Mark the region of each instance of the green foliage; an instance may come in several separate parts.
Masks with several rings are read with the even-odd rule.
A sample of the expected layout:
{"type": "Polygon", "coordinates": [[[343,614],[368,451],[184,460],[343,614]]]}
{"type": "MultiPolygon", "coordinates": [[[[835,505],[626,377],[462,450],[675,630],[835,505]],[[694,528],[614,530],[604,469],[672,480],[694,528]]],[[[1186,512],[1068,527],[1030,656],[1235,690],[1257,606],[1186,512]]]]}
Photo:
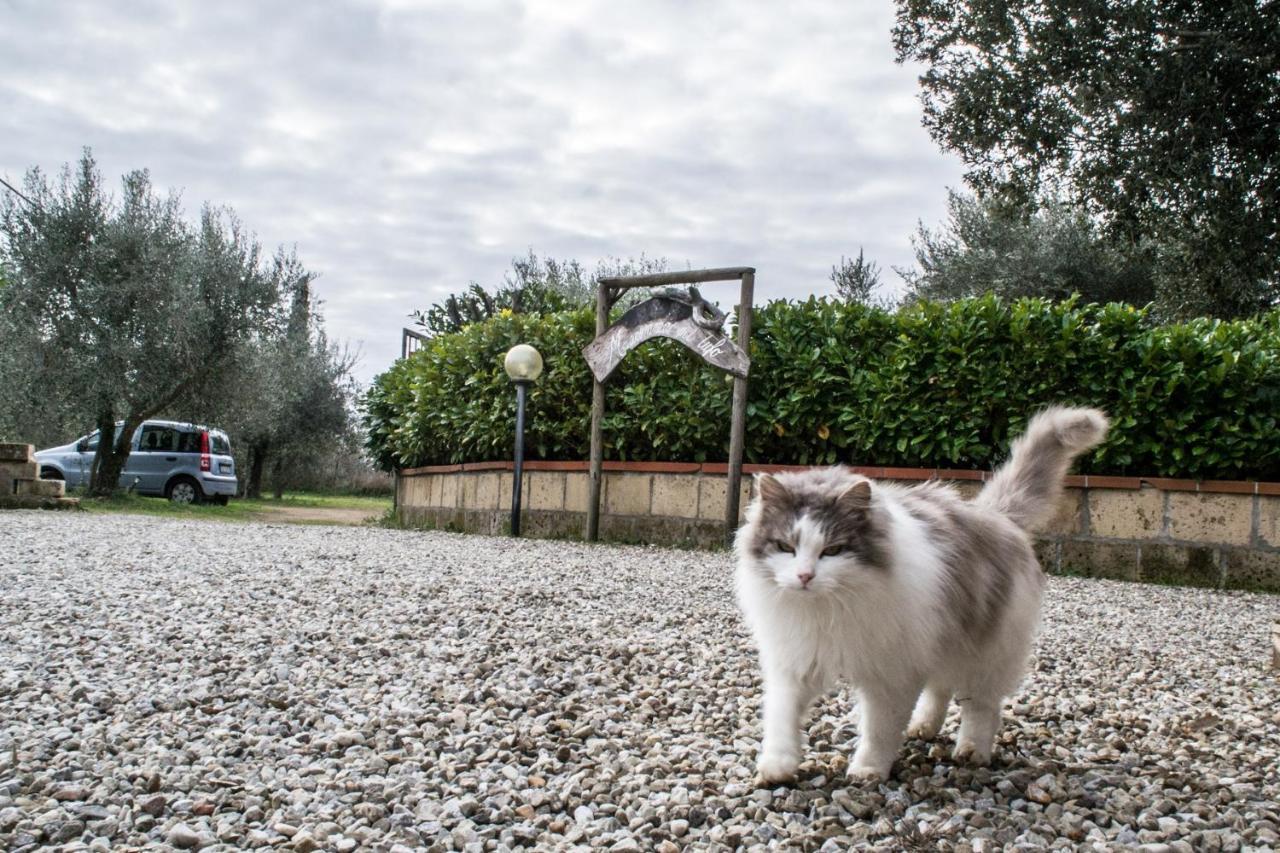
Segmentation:
{"type": "MultiPolygon", "coordinates": [[[[1280,312],[1240,321],[1196,320],[1183,325],[1157,326],[1144,312],[1121,304],[1099,305],[1029,299],[1010,302],[989,296],[945,304],[921,302],[897,312],[825,299],[771,303],[755,312],[746,456],[752,462],[986,468],[998,464],[1030,415],[1049,402],[1098,405],[1114,418],[1109,440],[1082,463],[1082,471],[1158,476],[1280,479],[1280,312]]],[[[515,398],[501,366],[506,349],[518,342],[533,343],[543,354],[547,370],[532,393],[527,450],[533,459],[584,459],[588,456],[591,378],[580,351],[593,336],[593,318],[586,310],[538,317],[507,315],[446,335],[378,377],[366,400],[367,447],[382,465],[412,466],[510,458],[515,398]]],[[[673,341],[648,343],[628,356],[609,388],[605,429],[607,459],[722,462],[727,456],[731,386],[673,341]]]]}
{"type": "Polygon", "coordinates": [[[842,257],[838,265],[833,266],[829,278],[835,286],[838,296],[847,301],[865,304],[879,304],[872,296],[880,285],[880,270],[876,262],[865,260],[864,251],[860,248],[857,259],[847,259],[842,257]]]}
{"type": "Polygon", "coordinates": [[[109,195],[88,149],[74,169],[69,164],[54,182],[35,169],[27,173],[22,200],[9,195],[0,204],[0,259],[9,282],[0,299],[0,393],[0,411],[10,411],[1,430],[42,444],[54,434],[65,440],[94,424],[106,434],[119,419],[125,424],[116,442],[101,442],[95,458],[92,477],[94,493],[111,492],[129,451],[127,442],[140,422],[197,399],[219,382],[237,347],[269,319],[278,299],[279,261],[264,261],[259,244],[230,212],[205,206],[196,225],[186,222],[176,194],[160,195],[145,170],[124,175],[119,198],[109,195]]]}
{"type": "MultiPolygon", "coordinates": [[[[1117,301],[1144,306],[1157,297],[1150,252],[1122,244],[1103,235],[1082,209],[1059,201],[1022,205],[950,191],[948,195],[948,219],[941,229],[931,231],[922,224],[912,239],[918,269],[898,270],[908,285],[909,298],[945,301],[991,293],[1007,298],[1039,297],[1060,300],[1079,293],[1085,301],[1102,303],[1117,301]]],[[[1157,310],[1176,316],[1181,306],[1160,305],[1157,310]]]]}
{"type": "Polygon", "coordinates": [[[920,62],[924,123],[936,141],[965,161],[968,183],[982,193],[1027,199],[1060,189],[1130,242],[1158,244],[1158,290],[1179,315],[1246,316],[1275,304],[1280,258],[1275,249],[1280,220],[1280,173],[1274,162],[1280,142],[1280,91],[1275,75],[1280,42],[1280,17],[1272,0],[1130,2],[1126,0],[969,0],[965,3],[899,0],[893,37],[899,62],[920,62]]]}
{"type": "MultiPolygon", "coordinates": [[[[460,293],[454,294],[425,310],[415,311],[411,318],[429,335],[461,331],[467,325],[489,319],[505,311],[520,314],[544,314],[572,310],[594,304],[597,283],[600,278],[658,273],[666,270],[666,259],[651,259],[642,255],[639,259],[609,259],[599,261],[593,272],[589,272],[576,260],[558,260],[552,257],[540,258],[531,250],[525,258],[512,258],[511,269],[505,274],[502,284],[491,293],[481,284],[473,282],[460,293]]],[[[638,291],[631,291],[620,304],[630,304],[642,295],[638,291]]]]}

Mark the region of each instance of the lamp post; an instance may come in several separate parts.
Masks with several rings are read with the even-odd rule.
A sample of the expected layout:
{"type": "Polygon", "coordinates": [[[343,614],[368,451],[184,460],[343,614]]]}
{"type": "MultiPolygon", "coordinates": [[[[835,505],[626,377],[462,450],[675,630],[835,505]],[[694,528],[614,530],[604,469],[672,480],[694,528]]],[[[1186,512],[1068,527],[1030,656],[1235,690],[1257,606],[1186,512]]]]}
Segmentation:
{"type": "Polygon", "coordinates": [[[504,369],[516,388],[517,400],[514,457],[514,474],[511,517],[511,535],[520,536],[521,501],[523,458],[523,439],[526,399],[528,386],[539,377],[543,369],[543,359],[535,348],[526,344],[518,344],[507,352],[504,362],[504,369]]]}

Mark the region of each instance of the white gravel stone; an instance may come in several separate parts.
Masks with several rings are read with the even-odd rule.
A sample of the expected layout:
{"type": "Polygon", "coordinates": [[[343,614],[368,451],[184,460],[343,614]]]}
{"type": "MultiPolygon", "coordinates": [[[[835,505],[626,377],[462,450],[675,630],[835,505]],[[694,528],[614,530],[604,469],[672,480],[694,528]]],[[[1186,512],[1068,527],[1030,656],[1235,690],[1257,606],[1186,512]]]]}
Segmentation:
{"type": "Polygon", "coordinates": [[[1023,848],[1269,849],[1280,833],[1280,683],[1265,669],[1279,597],[1060,578],[1049,580],[1043,629],[1027,681],[1010,703],[992,767],[957,766],[947,757],[957,729],[954,710],[936,743],[909,742],[886,784],[849,786],[843,777],[858,728],[854,696],[839,690],[815,708],[799,782],[759,791],[751,783],[759,732],[759,678],[749,640],[733,605],[729,555],[361,528],[292,527],[10,511],[0,519],[0,850],[180,847],[448,850],[557,849],[981,849],[1023,848]]]}

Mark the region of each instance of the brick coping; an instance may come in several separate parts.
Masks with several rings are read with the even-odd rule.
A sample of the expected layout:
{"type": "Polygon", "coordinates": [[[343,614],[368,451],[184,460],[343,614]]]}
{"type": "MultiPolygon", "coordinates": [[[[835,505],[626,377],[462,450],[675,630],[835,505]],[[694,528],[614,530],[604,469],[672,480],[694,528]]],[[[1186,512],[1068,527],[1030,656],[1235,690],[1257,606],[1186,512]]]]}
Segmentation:
{"type": "MultiPolygon", "coordinates": [[[[1249,481],[1201,481],[1175,478],[1090,475],[1068,475],[1066,479],[1066,486],[1093,489],[1137,490],[1146,486],[1168,491],[1253,495],[1280,495],[1280,483],[1249,481]]],[[[928,468],[908,468],[869,466],[849,466],[853,472],[875,479],[890,479],[916,481],[936,479],[967,481],[985,481],[991,477],[990,471],[928,468]]],[[[729,466],[724,463],[641,462],[605,461],[603,467],[606,472],[725,475],[729,466]]],[[[510,461],[484,462],[426,466],[398,470],[400,476],[495,471],[512,471],[515,465],[510,461]]],[[[587,472],[591,468],[588,461],[539,461],[524,462],[525,471],[587,472]]],[[[743,474],[806,470],[820,466],[743,464],[743,474]]]]}

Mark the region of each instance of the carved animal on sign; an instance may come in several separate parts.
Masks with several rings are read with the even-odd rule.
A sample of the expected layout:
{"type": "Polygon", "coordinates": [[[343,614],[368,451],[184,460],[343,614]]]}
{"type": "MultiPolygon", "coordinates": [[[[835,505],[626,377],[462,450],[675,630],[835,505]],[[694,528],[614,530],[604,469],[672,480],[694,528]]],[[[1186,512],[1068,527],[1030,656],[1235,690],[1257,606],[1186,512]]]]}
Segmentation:
{"type": "Polygon", "coordinates": [[[739,377],[747,377],[750,361],[746,353],[722,332],[726,314],[701,296],[696,288],[691,287],[686,291],[668,289],[631,308],[615,323],[582,351],[597,381],[604,382],[615,371],[627,353],[647,340],[661,336],[676,340],[688,347],[709,363],[739,377]]]}

